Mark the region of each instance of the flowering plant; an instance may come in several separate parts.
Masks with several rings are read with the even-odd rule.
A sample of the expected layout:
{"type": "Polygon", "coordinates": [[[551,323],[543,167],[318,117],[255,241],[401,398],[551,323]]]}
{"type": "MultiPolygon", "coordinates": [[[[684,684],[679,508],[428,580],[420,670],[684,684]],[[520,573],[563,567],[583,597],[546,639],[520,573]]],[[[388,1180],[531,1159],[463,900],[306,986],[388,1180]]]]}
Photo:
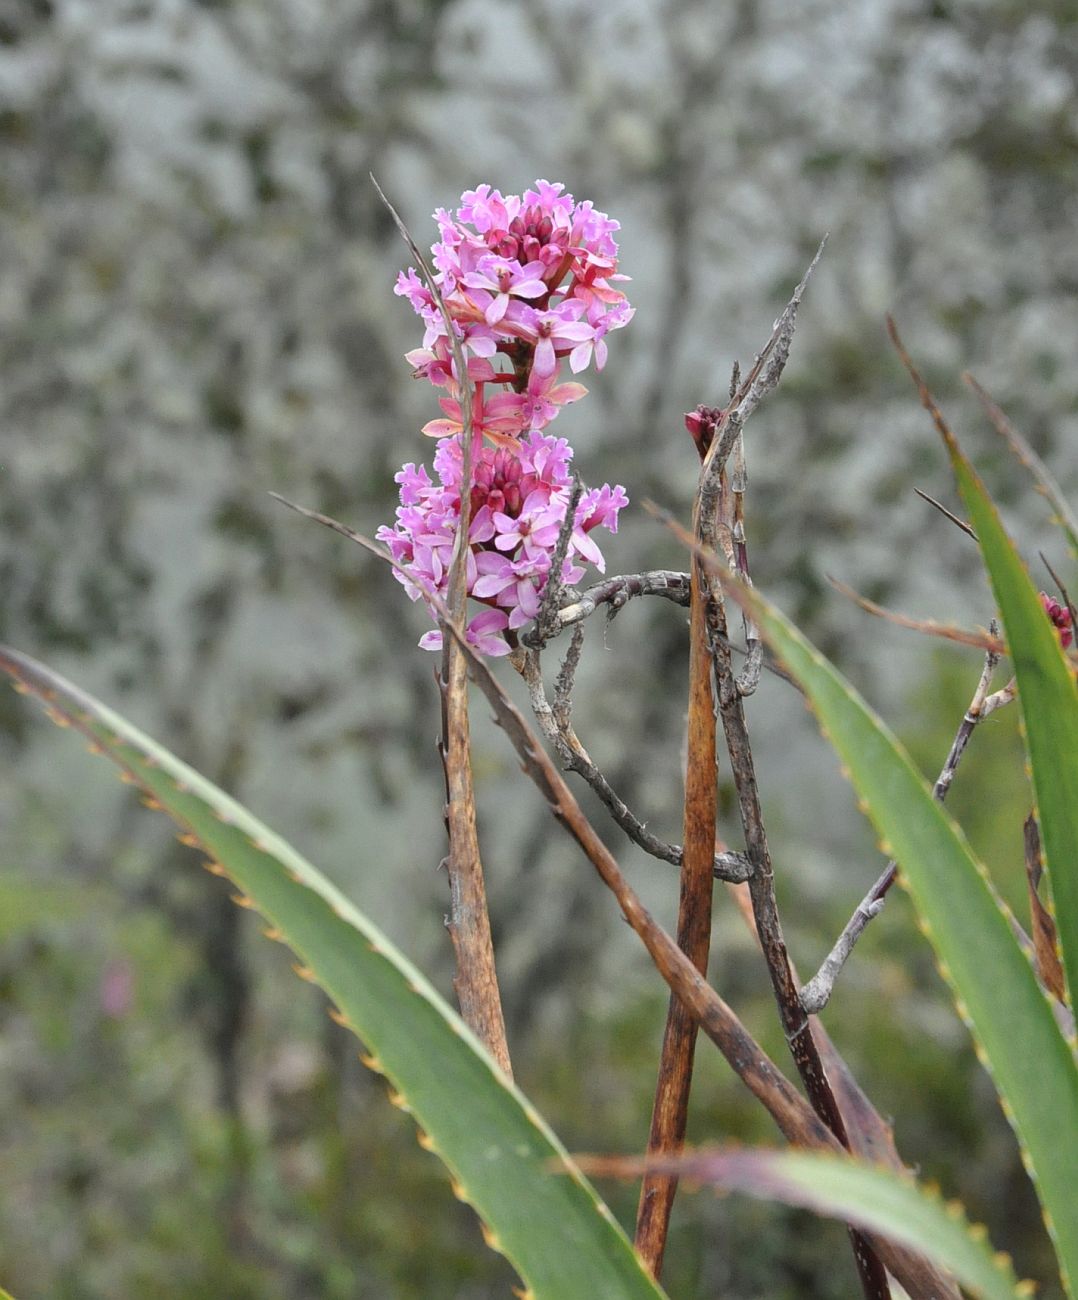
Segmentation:
{"type": "MultiPolygon", "coordinates": [[[[401,567],[396,572],[412,600],[445,594],[461,516],[464,424],[461,383],[472,388],[473,445],[466,580],[466,594],[485,608],[468,623],[467,639],[480,652],[494,657],[511,652],[516,630],[537,616],[574,486],[569,442],[542,433],[565,405],[587,394],[582,384],[558,379],[564,359],[575,374],[593,362],[600,371],[607,360],[606,334],[627,324],[634,310],[614,283],[627,278],[617,271],[616,222],[587,202],[576,203],[561,185],[541,180],[522,196],[504,195],[485,184],[464,193],[455,218],[443,208],[434,212],[441,238],[432,247],[435,281],[465,358],[466,376],[459,376],[444,318],[432,291],[412,267],[399,275],[395,292],[407,298],[426,325],[422,347],[406,354],[415,374],[447,392],[439,401],[444,415],[425,424],[423,433],[443,440],[434,455],[435,483],[424,466],[408,463],[396,477],[401,493],[395,524],[377,532],[401,567]]],[[[619,511],[629,500],[620,484],[585,491],[577,504],[560,578],[567,585],[581,580],[586,562],[604,572],[604,558],[590,532],[600,525],[616,533],[619,511]]],[[[431,631],[419,641],[424,649],[440,649],[441,631],[431,631]]]]}
{"type": "MultiPolygon", "coordinates": [[[[1078,963],[1078,657],[1072,649],[1078,609],[1045,558],[1061,599],[1037,591],[996,510],[892,327],[892,338],[944,440],[971,524],[943,511],[979,544],[1001,617],[987,634],[892,618],[985,649],[984,668],[931,790],[891,734],[834,666],[751,584],[745,525],[745,423],[783,375],[806,273],[744,378],[735,365],[726,407],[700,404],[684,418],[702,463],[693,502],[690,573],[659,571],[610,577],[563,602],[563,587],[604,562],[593,535],[600,525],[614,532],[627,496],[619,485],[585,491],[570,471],[571,447],[546,427],[583,389],[558,373],[606,362],[605,334],[632,316],[618,282],[614,221],[543,181],[520,198],[483,188],[465,193],[455,219],[440,211],[435,275],[406,272],[397,283],[427,324],[423,348],[408,355],[417,374],[443,389],[442,415],[424,429],[439,440],[431,472],[410,462],[400,471],[397,522],[379,533],[411,598],[424,601],[454,634],[464,593],[480,606],[463,643],[448,645],[438,677],[448,850],[445,860],[459,1019],[385,935],[310,863],[217,787],[118,715],[25,654],[0,646],[0,670],[141,787],[147,805],[168,811],[211,872],[234,882],[233,902],[262,912],[266,936],[289,944],[301,962],[292,969],[330,995],[332,1018],[365,1042],[364,1064],[388,1077],[393,1102],[416,1116],[423,1146],[444,1159],[457,1194],[480,1214],[486,1242],[506,1255],[534,1300],[664,1300],[659,1283],[678,1178],[765,1195],[845,1220],[865,1300],[889,1300],[892,1276],[912,1300],[959,1300],[958,1283],[987,1300],[1009,1300],[1032,1293],[953,1206],[916,1187],[897,1152],[891,1125],[871,1104],[817,1020],[896,880],[909,890],[982,1060],[991,1071],[1055,1236],[1062,1282],[1078,1277],[1074,1171],[1078,1166],[1078,1065],[1073,1052],[1078,963]],[[482,692],[527,775],[594,868],[670,989],[645,1158],[572,1158],[516,1087],[486,901],[469,721],[469,680],[482,692]],[[815,711],[892,860],[856,907],[816,974],[800,988],[783,932],[745,703],[761,684],[765,641],[815,711]],[[654,594],[689,608],[683,842],[667,843],[643,823],[591,759],[572,722],[574,683],[590,615],[654,594]],[[940,808],[979,722],[1019,698],[1036,807],[1023,825],[1031,936],[1005,908],[966,839],[940,808]],[[760,947],[800,1092],[708,979],[715,878],[734,886],[760,947]],[[799,1152],[683,1150],[699,1027],[799,1152]],[[648,910],[532,728],[483,659],[512,651],[536,721],[563,767],[583,779],[620,828],[644,852],[679,868],[676,939],[648,910]],[[582,1176],[587,1171],[643,1179],[633,1243],[582,1176]],[[720,722],[745,850],[723,846],[717,739],[720,722]],[[572,627],[550,701],[541,656],[572,627]],[[732,657],[731,601],[741,606],[745,667],[732,657]],[[1002,654],[1014,662],[1011,682],[990,690],[1002,654]],[[533,618],[537,625],[518,647],[517,631],[533,618]]],[[[976,385],[992,418],[1053,505],[1072,554],[1078,557],[1078,518],[1026,444],[976,385]]],[[[386,559],[383,550],[341,522],[294,507],[386,559]]],[[[124,1010],[123,980],[105,989],[104,1011],[124,1010]]],[[[441,628],[421,639],[425,649],[441,645],[441,628]]]]}

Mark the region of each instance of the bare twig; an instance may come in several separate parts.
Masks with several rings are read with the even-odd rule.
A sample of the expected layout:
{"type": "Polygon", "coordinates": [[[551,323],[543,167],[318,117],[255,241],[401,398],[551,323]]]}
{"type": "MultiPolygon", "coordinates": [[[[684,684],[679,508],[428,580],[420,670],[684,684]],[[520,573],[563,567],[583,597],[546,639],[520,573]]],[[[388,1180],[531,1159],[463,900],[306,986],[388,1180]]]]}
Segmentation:
{"type": "Polygon", "coordinates": [[[541,636],[537,626],[524,633],[521,639],[526,646],[539,648],[567,627],[572,626],[588,618],[602,605],[607,605],[607,616],[610,620],[634,597],[657,595],[683,606],[689,605],[690,578],[688,573],[660,570],[637,574],[619,575],[604,579],[588,588],[570,603],[563,605],[557,612],[558,626],[541,636]]]}
{"type": "Polygon", "coordinates": [[[845,596],[866,612],[904,628],[961,644],[967,645],[1000,655],[1007,650],[998,634],[988,635],[978,630],[965,629],[952,625],[945,625],[932,620],[918,620],[887,609],[864,597],[836,578],[828,575],[828,581],[839,593],[845,596]]]}
{"type": "MultiPolygon", "coordinates": [[[[577,736],[560,704],[557,689],[553,706],[548,701],[537,653],[529,650],[523,657],[512,656],[528,687],[530,704],[537,721],[558,755],[564,769],[575,772],[585,780],[607,808],[613,819],[631,840],[651,856],[679,867],[683,859],[683,846],[663,841],[649,831],[613,789],[577,736]]],[[[746,880],[751,871],[751,865],[745,854],[726,851],[714,854],[713,873],[716,879],[734,883],[746,880]]]]}
{"type": "MultiPolygon", "coordinates": [[[[828,1003],[836,981],[858,940],[872,919],[882,911],[888,893],[896,878],[897,866],[893,859],[860,903],[817,972],[800,990],[801,1004],[809,1014],[818,1014],[828,1003]]],[[[976,726],[987,714],[988,689],[1000,656],[998,651],[988,650],[979,681],[933,789],[933,797],[941,803],[945,800],[960,761],[976,726]]],[[[993,619],[989,629],[993,638],[998,632],[998,624],[993,619]]]]}
{"type": "Polygon", "coordinates": [[[914,488],[916,494],[942,514],[951,522],[975,541],[978,541],[977,535],[970,525],[954,514],[938,501],[920,489],[914,488]]]}

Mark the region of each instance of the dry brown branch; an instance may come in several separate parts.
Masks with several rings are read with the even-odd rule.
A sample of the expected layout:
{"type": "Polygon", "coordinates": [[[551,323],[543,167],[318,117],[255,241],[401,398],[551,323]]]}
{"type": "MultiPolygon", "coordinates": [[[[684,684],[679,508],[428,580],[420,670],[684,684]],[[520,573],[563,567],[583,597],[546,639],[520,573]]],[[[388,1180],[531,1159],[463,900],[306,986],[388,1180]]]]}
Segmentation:
{"type": "MultiPolygon", "coordinates": [[[[700,564],[693,558],[691,572],[689,679],[687,754],[683,824],[684,843],[677,928],[677,945],[705,977],[711,937],[713,872],[717,807],[717,761],[715,711],[708,640],[708,585],[700,564]]],[[[649,1155],[676,1152],[683,1143],[686,1130],[698,1024],[678,997],[671,996],[663,1038],[647,1148],[649,1155]]],[[[637,1251],[657,1279],[661,1274],[671,1212],[677,1189],[676,1177],[649,1174],[643,1181],[638,1209],[635,1239],[637,1251]]],[[[702,505],[699,490],[694,509],[694,535],[711,532],[711,528],[701,515],[702,505]]]]}
{"type": "Polygon", "coordinates": [[[841,581],[828,574],[828,582],[839,592],[868,613],[904,628],[957,643],[974,647],[999,656],[1006,653],[1006,646],[1001,638],[978,629],[965,629],[952,625],[941,624],[933,620],[920,620],[886,609],[858,593],[841,581]]]}

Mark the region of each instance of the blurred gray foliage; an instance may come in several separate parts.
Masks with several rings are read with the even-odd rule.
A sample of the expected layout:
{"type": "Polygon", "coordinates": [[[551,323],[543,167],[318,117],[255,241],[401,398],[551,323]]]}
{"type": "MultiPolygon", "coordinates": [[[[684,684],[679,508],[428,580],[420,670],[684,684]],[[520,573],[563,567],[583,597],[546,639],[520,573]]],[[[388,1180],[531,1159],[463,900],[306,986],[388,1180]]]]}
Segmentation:
{"type": "MultiPolygon", "coordinates": [[[[700,401],[722,403],[733,360],[750,361],[824,231],[831,242],[806,298],[787,380],[749,426],[749,535],[755,577],[891,709],[905,700],[928,648],[866,621],[825,587],[826,572],[914,613],[985,623],[991,613],[970,546],[912,495],[914,485],[952,500],[931,427],[886,345],[881,318],[890,309],[1028,544],[1060,553],[1037,502],[995,445],[957,379],[970,366],[1072,489],[1078,482],[1078,346],[1076,208],[1078,29],[1069,5],[896,0],[759,3],[440,0],[0,0],[0,635],[65,670],[243,798],[339,880],[420,961],[447,976],[433,658],[414,648],[424,620],[366,557],[268,500],[272,488],[370,532],[393,514],[395,468],[431,452],[416,431],[435,412],[433,391],[411,381],[401,354],[418,340],[415,318],[390,288],[407,255],[366,176],[373,169],[424,245],[433,208],[482,180],[514,192],[545,175],[618,217],[635,316],[587,399],[557,422],[591,481],[613,480],[685,513],[697,466],[680,414],[700,401]]],[[[250,993],[237,951],[269,961],[168,841],[168,832],[69,744],[4,697],[0,738],[11,779],[0,788],[3,870],[107,885],[129,904],[159,906],[216,959],[233,1017],[207,1012],[223,1103],[240,1106],[233,1040],[263,998],[279,1010],[294,994],[271,980],[250,993]]],[[[478,724],[479,768],[494,912],[513,1026],[563,1022],[572,995],[600,1013],[627,972],[650,987],[646,964],[528,791],[500,737],[478,724]]],[[[683,616],[664,603],[591,630],[579,692],[579,732],[631,803],[673,838],[678,822],[683,616]]],[[[820,825],[820,799],[849,800],[826,763],[806,774],[810,729],[787,735],[796,698],[769,682],[751,708],[782,858],[795,844],[807,887],[858,895],[877,869],[854,822],[820,825]]],[[[683,564],[676,546],[636,508],[607,552],[613,571],[683,564]]],[[[669,916],[675,903],[667,870],[627,855],[650,899],[669,916]]],[[[801,962],[807,968],[831,936],[815,933],[801,962]]],[[[9,1090],[28,1064],[0,1059],[9,1090]]]]}

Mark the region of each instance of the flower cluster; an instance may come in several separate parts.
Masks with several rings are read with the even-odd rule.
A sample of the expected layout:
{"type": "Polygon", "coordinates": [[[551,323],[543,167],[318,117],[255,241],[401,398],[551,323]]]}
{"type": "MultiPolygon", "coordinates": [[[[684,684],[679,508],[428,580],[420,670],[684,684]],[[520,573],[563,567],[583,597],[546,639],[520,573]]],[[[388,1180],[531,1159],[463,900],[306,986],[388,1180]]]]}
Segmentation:
{"type": "MultiPolygon", "coordinates": [[[[576,203],[562,185],[539,181],[522,196],[504,195],[485,184],[464,193],[455,218],[444,208],[434,212],[441,236],[432,249],[435,279],[467,359],[467,382],[474,386],[473,427],[499,445],[512,446],[525,432],[546,427],[562,407],[587,393],[580,383],[558,381],[560,362],[567,357],[572,373],[583,371],[593,360],[600,371],[607,358],[606,334],[627,324],[634,312],[615,283],[627,279],[617,272],[617,245],[613,236],[620,225],[586,201],[576,203]]],[[[444,321],[431,292],[413,269],[399,275],[395,292],[408,299],[427,327],[422,347],[406,354],[415,374],[449,391],[440,401],[445,417],[428,422],[422,432],[435,437],[461,433],[462,419],[458,377],[444,321]]]]}
{"type": "MultiPolygon", "coordinates": [[[[536,617],[572,491],[571,449],[566,441],[535,431],[524,436],[517,449],[485,446],[477,450],[470,496],[471,513],[466,578],[466,593],[485,607],[467,626],[467,641],[482,653],[499,657],[512,649],[505,636],[536,617]]],[[[382,526],[377,535],[404,570],[396,572],[412,600],[445,594],[460,517],[462,455],[458,439],[442,440],[433,459],[438,482],[432,481],[425,467],[408,463],[396,477],[401,489],[395,527],[382,526]]],[[[582,561],[604,570],[603,557],[590,533],[600,525],[616,533],[619,510],[628,502],[623,488],[606,486],[584,492],[578,504],[561,577],[565,583],[577,583],[583,575],[582,561]]],[[[442,646],[442,632],[432,630],[420,640],[420,647],[434,651],[442,646]]],[[[432,618],[439,615],[428,598],[432,618]]]]}
{"type": "Polygon", "coordinates": [[[1059,637],[1062,647],[1066,650],[1071,645],[1074,634],[1070,610],[1043,591],[1039,593],[1042,605],[1049,619],[1058,630],[1059,637]]]}
{"type": "MultiPolygon", "coordinates": [[[[466,593],[484,609],[468,623],[467,640],[482,653],[493,656],[510,653],[517,630],[537,616],[572,493],[570,444],[542,432],[564,406],[587,393],[581,384],[558,377],[564,359],[575,374],[593,362],[601,370],[607,358],[606,333],[625,325],[634,313],[618,287],[616,221],[564,192],[564,186],[540,181],[522,196],[503,195],[486,184],[464,193],[455,217],[442,208],[435,213],[441,239],[432,247],[435,281],[465,358],[466,376],[458,372],[444,318],[432,292],[413,269],[399,275],[395,293],[408,299],[425,324],[424,346],[406,354],[415,374],[447,392],[439,401],[444,415],[424,425],[423,433],[441,439],[434,458],[435,481],[424,466],[408,463],[396,477],[401,493],[395,524],[377,532],[400,567],[396,572],[412,600],[424,599],[436,622],[439,614],[431,598],[444,598],[461,518],[463,406],[462,383],[470,390],[473,428],[466,579],[466,593]]],[[[583,578],[585,563],[606,568],[591,532],[600,525],[616,533],[619,510],[628,502],[623,487],[606,485],[583,493],[576,510],[560,579],[570,585],[583,578]]],[[[419,641],[423,649],[440,649],[442,632],[433,630],[419,641]]]]}

